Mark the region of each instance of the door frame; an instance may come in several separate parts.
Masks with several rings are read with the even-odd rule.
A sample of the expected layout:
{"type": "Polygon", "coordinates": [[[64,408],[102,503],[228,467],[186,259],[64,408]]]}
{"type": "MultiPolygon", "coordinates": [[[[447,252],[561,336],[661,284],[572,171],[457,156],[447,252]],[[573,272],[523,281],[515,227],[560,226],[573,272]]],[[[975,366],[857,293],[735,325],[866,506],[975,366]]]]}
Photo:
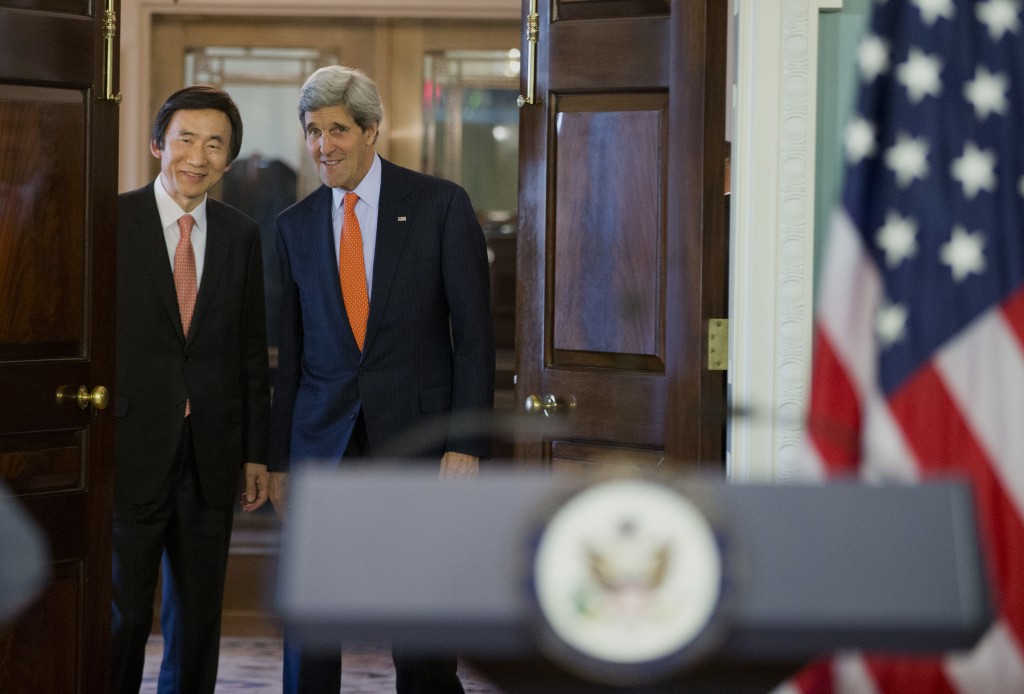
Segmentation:
{"type": "Polygon", "coordinates": [[[842,10],[843,0],[734,0],[735,52],[730,249],[729,367],[730,399],[736,412],[727,435],[727,473],[735,481],[769,481],[796,478],[802,449],[803,420],[808,398],[813,319],[817,77],[819,12],[842,10]]]}

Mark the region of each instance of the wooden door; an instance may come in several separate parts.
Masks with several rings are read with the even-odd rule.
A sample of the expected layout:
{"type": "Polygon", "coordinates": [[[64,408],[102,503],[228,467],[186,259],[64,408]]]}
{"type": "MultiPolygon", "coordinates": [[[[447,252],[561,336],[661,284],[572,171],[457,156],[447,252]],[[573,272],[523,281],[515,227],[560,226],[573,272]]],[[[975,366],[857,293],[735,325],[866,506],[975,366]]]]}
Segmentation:
{"type": "Polygon", "coordinates": [[[104,32],[105,6],[93,0],[0,0],[0,394],[0,477],[40,526],[49,544],[49,579],[34,603],[0,632],[0,693],[97,693],[109,689],[111,533],[113,421],[98,385],[113,391],[118,104],[107,95],[105,52],[117,58],[113,30],[113,6],[104,32]],[[56,394],[62,386],[66,395],[58,405],[56,394]],[[78,388],[85,388],[79,407],[78,388]]]}
{"type": "Polygon", "coordinates": [[[721,470],[724,444],[724,373],[707,369],[707,320],[726,316],[727,252],[723,189],[727,4],[721,0],[524,0],[524,31],[521,87],[526,100],[521,109],[517,322],[517,400],[556,425],[539,436],[523,438],[516,447],[517,461],[573,468],[606,462],[644,467],[672,467],[704,463],[721,470]],[[535,55],[531,61],[531,37],[536,34],[535,55]]]}

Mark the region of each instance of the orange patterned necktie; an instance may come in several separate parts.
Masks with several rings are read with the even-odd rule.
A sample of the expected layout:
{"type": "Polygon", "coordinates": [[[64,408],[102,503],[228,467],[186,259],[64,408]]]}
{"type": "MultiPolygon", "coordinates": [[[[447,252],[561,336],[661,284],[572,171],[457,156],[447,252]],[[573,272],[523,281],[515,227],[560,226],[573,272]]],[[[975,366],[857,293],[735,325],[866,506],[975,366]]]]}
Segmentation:
{"type": "MultiPolygon", "coordinates": [[[[197,295],[197,273],[195,256],[191,242],[191,234],[195,221],[191,215],[186,214],[179,218],[178,223],[180,234],[180,238],[175,251],[173,271],[174,279],[182,325],[184,333],[187,339],[197,295]]],[[[190,401],[186,400],[185,416],[190,416],[190,401]]]]}
{"type": "Polygon", "coordinates": [[[344,195],[344,211],[339,250],[339,275],[344,303],[352,331],[359,349],[363,350],[368,314],[368,295],[361,232],[358,220],[355,214],[355,206],[359,196],[350,192],[344,195]]]}

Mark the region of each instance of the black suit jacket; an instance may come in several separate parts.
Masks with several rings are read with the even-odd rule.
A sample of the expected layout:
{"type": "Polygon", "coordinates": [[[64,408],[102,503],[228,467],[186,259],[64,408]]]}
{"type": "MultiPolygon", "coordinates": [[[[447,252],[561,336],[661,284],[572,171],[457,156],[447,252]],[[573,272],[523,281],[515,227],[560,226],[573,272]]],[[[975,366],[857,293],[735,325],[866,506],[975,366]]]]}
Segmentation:
{"type": "Polygon", "coordinates": [[[455,183],[415,172],[382,160],[382,177],[368,323],[363,352],[358,349],[343,306],[332,229],[332,191],[324,185],[278,216],[277,251],[281,265],[282,295],[279,355],[273,405],[270,470],[287,471],[292,460],[340,461],[358,414],[362,410],[373,456],[392,454],[437,460],[446,449],[484,457],[490,453],[486,414],[493,408],[495,351],[489,304],[489,271],[484,237],[467,193],[455,183]],[[458,413],[485,419],[466,422],[453,419],[458,413]]]}
{"type": "Polygon", "coordinates": [[[124,503],[145,503],[154,497],[172,465],[182,433],[186,398],[191,402],[190,418],[200,485],[204,499],[211,505],[232,504],[237,491],[239,471],[244,462],[265,463],[269,413],[269,390],[260,230],[254,221],[233,208],[210,198],[207,203],[208,232],[204,266],[189,336],[183,334],[171,267],[152,185],[118,196],[118,310],[116,396],[115,500],[124,503]]]}

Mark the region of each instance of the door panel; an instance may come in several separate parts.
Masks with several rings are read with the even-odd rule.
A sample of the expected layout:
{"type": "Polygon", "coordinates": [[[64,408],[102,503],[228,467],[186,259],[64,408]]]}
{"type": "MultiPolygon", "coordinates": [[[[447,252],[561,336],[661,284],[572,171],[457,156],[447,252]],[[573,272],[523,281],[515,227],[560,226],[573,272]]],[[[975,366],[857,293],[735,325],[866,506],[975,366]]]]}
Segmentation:
{"type": "Polygon", "coordinates": [[[8,359],[78,358],[82,353],[84,327],[83,286],[86,233],[85,198],[85,127],[87,116],[83,93],[79,90],[0,85],[0,223],[6,231],[0,239],[0,357],[8,359]]]}
{"type": "Polygon", "coordinates": [[[5,663],[1,681],[6,685],[4,691],[14,694],[74,692],[90,691],[78,686],[82,679],[81,666],[77,654],[81,646],[81,635],[73,630],[64,629],[59,626],[67,623],[67,615],[80,612],[83,575],[81,562],[55,562],[52,568],[49,583],[40,597],[15,626],[0,634],[0,652],[12,655],[5,663]],[[66,663],[67,666],[43,665],[38,658],[31,657],[30,653],[45,653],[49,663],[66,663]]]}
{"type": "Polygon", "coordinates": [[[556,82],[559,90],[584,89],[625,89],[650,85],[667,86],[669,67],[667,56],[669,44],[668,24],[666,18],[642,16],[611,21],[601,17],[596,21],[561,21],[550,27],[549,45],[539,44],[540,54],[538,70],[544,67],[541,61],[547,60],[549,77],[556,82]]]}
{"type": "Polygon", "coordinates": [[[595,444],[581,444],[569,441],[554,440],[551,444],[551,467],[553,471],[589,474],[600,468],[627,468],[647,470],[656,470],[665,462],[661,452],[632,447],[595,444]]]}
{"type": "Polygon", "coordinates": [[[550,308],[552,345],[553,366],[622,366],[622,357],[655,372],[664,372],[664,292],[663,279],[664,219],[662,205],[666,156],[665,148],[664,115],[667,105],[664,95],[572,95],[559,98],[555,110],[554,247],[550,268],[555,272],[550,308]],[[629,187],[621,185],[623,172],[629,172],[629,187]],[[589,173],[585,176],[576,175],[582,167],[589,173]]]}
{"type": "MultiPolygon", "coordinates": [[[[90,81],[95,50],[94,26],[98,23],[89,17],[84,17],[17,11],[5,11],[0,26],[0,44],[4,44],[4,53],[9,53],[16,58],[18,65],[6,64],[2,71],[5,76],[17,76],[30,82],[61,82],[63,77],[74,84],[90,81]],[[39,40],[42,36],[44,45],[52,43],[62,48],[55,52],[40,51],[39,40]]],[[[40,10],[59,3],[41,2],[40,10]]]]}
{"type": "Polygon", "coordinates": [[[561,20],[626,17],[632,17],[648,15],[661,15],[668,14],[670,4],[669,0],[559,0],[556,7],[557,17],[561,20]]]}
{"type": "Polygon", "coordinates": [[[104,5],[72,0],[0,0],[0,393],[0,480],[35,519],[47,540],[50,559],[49,579],[37,598],[15,621],[0,628],[0,692],[97,692],[109,688],[110,632],[110,527],[112,496],[113,418],[95,386],[113,390],[117,149],[117,103],[107,98],[104,56],[117,54],[115,43],[104,44],[104,5]]]}
{"type": "Polygon", "coordinates": [[[4,7],[33,9],[72,14],[79,14],[83,15],[88,12],[89,4],[86,0],[4,0],[0,3],[0,7],[4,7]]]}
{"type": "MultiPolygon", "coordinates": [[[[726,4],[717,0],[674,2],[621,2],[601,0],[537,0],[536,65],[525,59],[521,87],[525,96],[532,75],[535,79],[534,103],[522,106],[520,122],[520,185],[517,278],[517,399],[552,426],[530,429],[543,434],[519,441],[514,452],[519,463],[565,469],[624,464],[642,468],[705,465],[721,471],[724,453],[724,373],[708,371],[705,361],[706,320],[726,316],[727,231],[724,221],[724,160],[726,4]]],[[[523,56],[530,56],[531,30],[524,32],[523,56]]],[[[524,20],[529,26],[530,0],[524,1],[524,20]]]]}
{"type": "Polygon", "coordinates": [[[85,485],[82,462],[87,458],[83,431],[65,431],[61,432],[33,433],[2,437],[0,443],[0,477],[14,494],[25,494],[35,492],[84,489],[85,485]]]}

